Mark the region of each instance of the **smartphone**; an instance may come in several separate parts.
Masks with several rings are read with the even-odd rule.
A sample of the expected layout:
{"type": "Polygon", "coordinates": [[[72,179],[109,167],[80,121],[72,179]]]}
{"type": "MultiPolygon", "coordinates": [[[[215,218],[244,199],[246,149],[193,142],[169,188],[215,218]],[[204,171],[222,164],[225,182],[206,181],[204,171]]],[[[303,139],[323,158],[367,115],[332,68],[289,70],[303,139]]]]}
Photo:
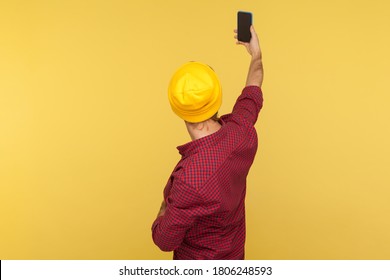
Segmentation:
{"type": "Polygon", "coordinates": [[[238,41],[245,42],[250,42],[251,36],[250,27],[252,24],[252,13],[248,12],[239,11],[237,14],[237,37],[238,41]]]}

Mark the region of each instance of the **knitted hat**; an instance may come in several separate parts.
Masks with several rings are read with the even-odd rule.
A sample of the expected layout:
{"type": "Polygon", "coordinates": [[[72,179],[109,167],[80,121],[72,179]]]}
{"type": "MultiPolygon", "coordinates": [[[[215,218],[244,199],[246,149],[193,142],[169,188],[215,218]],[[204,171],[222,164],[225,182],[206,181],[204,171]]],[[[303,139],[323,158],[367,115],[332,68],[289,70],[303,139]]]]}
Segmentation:
{"type": "Polygon", "coordinates": [[[180,67],[174,74],[170,82],[168,90],[168,96],[172,109],[179,117],[188,122],[195,123],[204,121],[212,117],[216,113],[218,112],[222,102],[222,93],[219,80],[214,71],[208,65],[197,62],[188,62],[180,67]]]}

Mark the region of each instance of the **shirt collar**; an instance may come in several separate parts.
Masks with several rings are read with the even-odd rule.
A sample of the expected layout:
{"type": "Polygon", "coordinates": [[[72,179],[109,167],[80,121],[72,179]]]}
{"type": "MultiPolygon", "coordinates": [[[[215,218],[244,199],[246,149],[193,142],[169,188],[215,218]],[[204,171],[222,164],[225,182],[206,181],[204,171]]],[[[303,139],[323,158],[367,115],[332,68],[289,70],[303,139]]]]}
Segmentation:
{"type": "Polygon", "coordinates": [[[220,121],[221,125],[222,125],[220,129],[214,133],[210,135],[194,140],[183,145],[178,146],[177,148],[182,157],[186,157],[197,153],[202,149],[218,142],[221,137],[225,134],[225,121],[224,121],[221,116],[220,121]]]}

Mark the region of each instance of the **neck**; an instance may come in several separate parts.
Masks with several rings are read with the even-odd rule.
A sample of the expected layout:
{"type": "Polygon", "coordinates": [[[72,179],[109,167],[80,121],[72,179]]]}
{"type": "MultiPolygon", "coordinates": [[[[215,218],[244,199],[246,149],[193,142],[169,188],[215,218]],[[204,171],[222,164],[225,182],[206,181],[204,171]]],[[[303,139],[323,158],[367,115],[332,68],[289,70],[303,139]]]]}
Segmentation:
{"type": "Polygon", "coordinates": [[[210,135],[216,132],[221,128],[221,124],[218,122],[210,119],[199,123],[191,123],[185,122],[188,132],[192,140],[196,140],[210,135]]]}

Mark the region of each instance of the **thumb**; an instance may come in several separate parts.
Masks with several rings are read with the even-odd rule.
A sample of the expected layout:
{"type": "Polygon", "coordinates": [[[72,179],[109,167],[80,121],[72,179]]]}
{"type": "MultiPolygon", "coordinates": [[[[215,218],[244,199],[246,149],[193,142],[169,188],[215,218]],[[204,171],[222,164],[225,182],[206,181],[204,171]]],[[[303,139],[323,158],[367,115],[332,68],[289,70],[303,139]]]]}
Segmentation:
{"type": "Polygon", "coordinates": [[[250,31],[252,35],[252,36],[256,34],[256,33],[255,29],[253,25],[250,26],[250,31]]]}

